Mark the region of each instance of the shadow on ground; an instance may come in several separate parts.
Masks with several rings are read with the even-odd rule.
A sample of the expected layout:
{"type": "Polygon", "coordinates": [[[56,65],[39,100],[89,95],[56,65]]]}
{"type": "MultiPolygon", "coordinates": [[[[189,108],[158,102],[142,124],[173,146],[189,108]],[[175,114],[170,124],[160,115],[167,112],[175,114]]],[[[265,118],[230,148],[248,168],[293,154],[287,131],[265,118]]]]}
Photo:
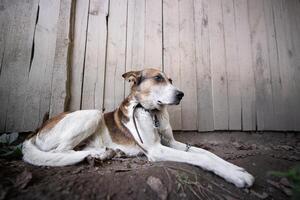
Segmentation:
{"type": "Polygon", "coordinates": [[[213,174],[190,165],[171,162],[163,162],[151,163],[147,161],[145,157],[129,158],[118,157],[106,162],[84,162],[74,166],[62,167],[37,167],[29,165],[19,160],[12,160],[0,159],[0,199],[63,199],[68,200],[85,199],[189,199],[289,199],[292,194],[292,184],[285,178],[271,176],[270,171],[285,171],[300,164],[300,133],[258,133],[230,132],[199,133],[186,132],[184,133],[176,133],[175,136],[178,140],[189,143],[208,150],[237,165],[243,167],[255,176],[256,181],[253,187],[249,189],[239,189],[213,174]]]}

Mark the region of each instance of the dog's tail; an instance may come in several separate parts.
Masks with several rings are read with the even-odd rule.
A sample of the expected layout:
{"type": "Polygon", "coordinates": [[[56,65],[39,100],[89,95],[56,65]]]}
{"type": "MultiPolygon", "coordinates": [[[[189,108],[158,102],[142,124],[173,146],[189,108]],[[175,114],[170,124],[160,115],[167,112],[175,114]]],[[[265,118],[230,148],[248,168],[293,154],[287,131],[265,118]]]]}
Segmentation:
{"type": "Polygon", "coordinates": [[[72,150],[65,152],[59,152],[43,151],[38,148],[35,144],[35,137],[32,137],[24,142],[22,147],[23,159],[24,161],[34,165],[41,166],[62,166],[71,165],[79,162],[85,159],[90,153],[89,151],[76,151],[72,150]]]}

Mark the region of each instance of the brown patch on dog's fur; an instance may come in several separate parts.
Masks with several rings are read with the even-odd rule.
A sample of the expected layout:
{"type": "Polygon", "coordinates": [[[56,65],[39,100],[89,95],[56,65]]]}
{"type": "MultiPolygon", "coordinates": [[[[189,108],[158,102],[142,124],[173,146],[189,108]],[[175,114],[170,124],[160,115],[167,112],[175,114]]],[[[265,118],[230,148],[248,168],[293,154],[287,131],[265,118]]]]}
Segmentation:
{"type": "Polygon", "coordinates": [[[132,97],[130,96],[128,96],[121,104],[116,112],[118,113],[118,117],[122,123],[124,120],[124,122],[128,122],[129,120],[128,114],[128,110],[127,109],[130,103],[130,100],[128,100],[132,97]]]}
{"type": "Polygon", "coordinates": [[[60,115],[55,116],[52,118],[48,120],[44,123],[43,124],[38,130],[37,132],[43,131],[50,130],[60,121],[68,114],[71,112],[64,112],[62,113],[58,114],[60,115]]]}
{"type": "Polygon", "coordinates": [[[104,119],[106,126],[107,127],[113,142],[117,143],[118,144],[124,144],[131,145],[135,144],[135,141],[132,135],[129,130],[125,127],[121,121],[119,116],[118,115],[118,109],[113,112],[105,113],[104,115],[104,119]]]}

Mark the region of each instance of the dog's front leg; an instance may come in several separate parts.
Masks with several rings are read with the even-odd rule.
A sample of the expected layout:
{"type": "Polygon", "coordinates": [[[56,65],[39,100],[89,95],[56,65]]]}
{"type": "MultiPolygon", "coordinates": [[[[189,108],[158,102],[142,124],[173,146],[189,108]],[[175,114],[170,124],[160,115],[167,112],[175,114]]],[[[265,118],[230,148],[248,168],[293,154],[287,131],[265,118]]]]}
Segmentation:
{"type": "MultiPolygon", "coordinates": [[[[139,144],[147,151],[146,155],[150,161],[172,161],[186,163],[198,166],[206,170],[211,171],[218,175],[222,177],[229,182],[233,183],[238,187],[248,187],[253,184],[254,178],[242,168],[230,166],[233,165],[225,161],[213,154],[198,150],[200,152],[187,152],[182,149],[184,147],[179,143],[174,143],[175,141],[172,134],[170,135],[170,139],[173,138],[170,142],[171,147],[163,146],[160,142],[157,130],[153,124],[152,118],[150,114],[146,111],[142,109],[138,109],[136,114],[138,125],[143,143],[139,144]],[[177,145],[175,150],[173,145],[177,145]]],[[[137,136],[134,137],[139,141],[137,136]]]]}
{"type": "Polygon", "coordinates": [[[147,156],[151,161],[170,161],[181,162],[190,164],[198,166],[205,170],[211,171],[216,174],[222,177],[227,181],[232,183],[238,187],[242,188],[243,187],[249,187],[253,184],[254,180],[253,176],[251,175],[241,168],[236,168],[226,165],[222,162],[220,162],[212,157],[204,153],[195,153],[182,151],[161,145],[160,143],[157,143],[151,147],[148,151],[147,156]]]}
{"type": "Polygon", "coordinates": [[[175,140],[174,138],[172,129],[169,121],[169,117],[168,113],[166,109],[164,109],[158,114],[158,118],[160,122],[161,126],[160,132],[162,136],[162,143],[170,147],[178,150],[196,153],[204,154],[215,160],[215,162],[219,162],[226,166],[234,168],[237,170],[244,170],[244,169],[224,160],[216,155],[208,151],[207,150],[192,146],[189,145],[175,140]]]}

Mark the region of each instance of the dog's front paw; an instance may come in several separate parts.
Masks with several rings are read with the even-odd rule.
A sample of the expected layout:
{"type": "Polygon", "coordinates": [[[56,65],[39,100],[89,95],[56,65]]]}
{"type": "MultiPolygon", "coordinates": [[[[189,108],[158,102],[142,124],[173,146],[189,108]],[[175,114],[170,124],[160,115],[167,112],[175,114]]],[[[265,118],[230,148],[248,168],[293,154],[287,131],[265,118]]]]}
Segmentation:
{"type": "Polygon", "coordinates": [[[241,168],[234,168],[228,171],[229,172],[225,179],[240,188],[244,188],[251,187],[253,185],[254,181],[255,180],[253,176],[246,171],[245,169],[241,168]]]}

